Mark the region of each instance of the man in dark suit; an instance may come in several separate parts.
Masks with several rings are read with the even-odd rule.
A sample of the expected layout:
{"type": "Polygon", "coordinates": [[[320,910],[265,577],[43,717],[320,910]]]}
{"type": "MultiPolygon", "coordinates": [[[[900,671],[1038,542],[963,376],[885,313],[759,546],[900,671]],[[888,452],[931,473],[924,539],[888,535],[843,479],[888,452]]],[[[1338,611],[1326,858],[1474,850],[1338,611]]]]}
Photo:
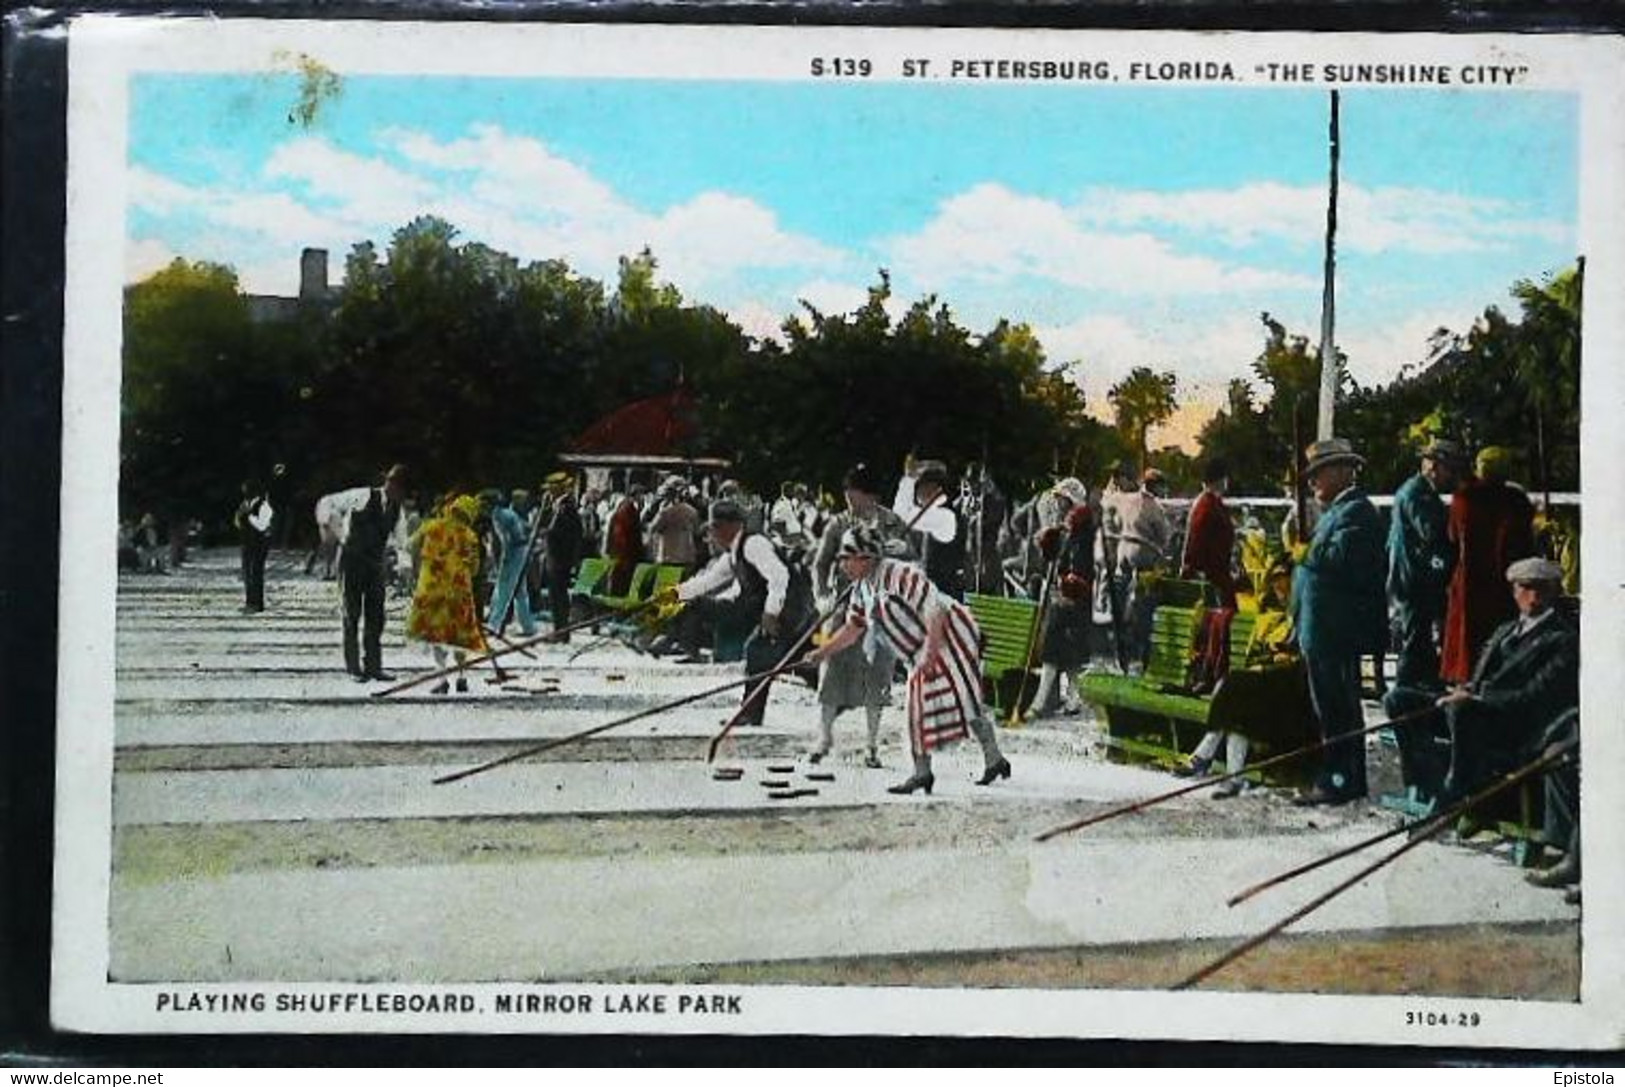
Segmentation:
{"type": "Polygon", "coordinates": [[[1575,623],[1555,606],[1561,592],[1561,568],[1545,559],[1531,558],[1512,563],[1506,570],[1519,615],[1495,629],[1478,657],[1469,680],[1441,694],[1438,686],[1398,686],[1384,702],[1390,717],[1410,716],[1433,706],[1440,712],[1415,715],[1398,727],[1404,778],[1423,801],[1437,797],[1442,805],[1470,794],[1492,777],[1537,756],[1540,736],[1555,719],[1578,704],[1578,632],[1575,623]]]}
{"type": "MultiPolygon", "coordinates": [[[[1307,673],[1311,698],[1323,739],[1361,729],[1365,723],[1361,705],[1359,663],[1361,655],[1384,650],[1387,639],[1386,603],[1383,590],[1385,562],[1382,528],[1376,509],[1356,483],[1356,470],[1365,462],[1345,439],[1332,438],[1316,442],[1308,448],[1305,476],[1323,510],[1309,543],[1298,553],[1293,583],[1292,615],[1307,673]]],[[[1321,772],[1312,788],[1293,800],[1300,806],[1341,804],[1367,795],[1365,748],[1362,737],[1353,736],[1326,747],[1321,772]]]]}
{"type": "Polygon", "coordinates": [[[1464,798],[1492,777],[1523,764],[1551,721],[1578,704],[1579,640],[1577,625],[1554,605],[1561,594],[1561,568],[1546,559],[1532,558],[1516,561],[1506,570],[1519,615],[1496,629],[1482,651],[1469,681],[1443,695],[1437,703],[1445,712],[1451,745],[1450,767],[1443,787],[1445,800],[1464,798]]]}
{"type": "MultiPolygon", "coordinates": [[[[584,529],[573,491],[574,479],[567,473],[559,470],[546,479],[546,487],[554,498],[553,513],[545,533],[545,572],[550,610],[554,630],[558,631],[569,625],[571,620],[570,587],[575,568],[583,553],[584,529]]],[[[561,640],[568,641],[570,635],[564,634],[561,640]]]]}
{"type": "MultiPolygon", "coordinates": [[[[1546,772],[1544,783],[1544,813],[1543,836],[1545,844],[1562,852],[1562,858],[1551,866],[1529,872],[1525,879],[1538,886],[1568,888],[1564,899],[1570,904],[1580,904],[1579,884],[1581,878],[1579,811],[1579,752],[1576,748],[1571,757],[1546,772]]],[[[1538,755],[1555,755],[1560,746],[1578,740],[1579,711],[1577,706],[1558,716],[1545,730],[1540,739],[1538,755]]]]}
{"type": "Polygon", "coordinates": [[[357,682],[394,679],[381,667],[381,637],[384,624],[387,548],[400,517],[405,490],[405,467],[397,464],[386,473],[380,487],[373,488],[364,505],[350,513],[342,543],[340,567],[344,598],[343,647],[346,669],[357,682]],[[364,621],[360,646],[356,635],[364,621]]]}

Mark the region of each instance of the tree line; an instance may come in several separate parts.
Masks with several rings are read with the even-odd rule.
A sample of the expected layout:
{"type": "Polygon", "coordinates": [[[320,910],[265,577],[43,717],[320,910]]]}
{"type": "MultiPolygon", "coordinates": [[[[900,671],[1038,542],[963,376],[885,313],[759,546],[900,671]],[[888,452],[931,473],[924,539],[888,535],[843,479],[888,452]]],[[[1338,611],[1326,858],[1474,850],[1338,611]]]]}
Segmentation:
{"type": "MultiPolygon", "coordinates": [[[[524,263],[492,247],[465,241],[443,220],[423,216],[396,231],[384,251],[362,242],[346,256],[344,290],[332,304],[303,306],[287,320],[257,321],[231,268],[180,259],[125,291],[121,454],[121,509],[222,525],[236,504],[240,483],[284,464],[299,501],[373,479],[388,462],[408,462],[420,490],[534,486],[581,431],[620,405],[687,385],[700,411],[693,454],[729,456],[739,479],[761,491],[790,478],[833,491],[854,460],[896,466],[910,451],[983,466],[1006,492],[1022,495],[1062,474],[1098,479],[1119,458],[1157,464],[1180,486],[1195,485],[1198,459],[1176,448],[1146,449],[1146,434],[1173,413],[1181,390],[1175,373],[1140,367],[1109,391],[1115,426],[1092,417],[1080,388],[1051,362],[1029,326],[1008,321],[972,332],[939,297],[922,297],[893,319],[889,277],[881,270],[864,303],[848,313],[826,313],[805,302],[776,340],[752,338],[723,313],[662,282],[652,253],[623,258],[613,286],[577,273],[559,259],[524,263]]],[[[1371,456],[1374,487],[1389,488],[1414,469],[1414,450],[1430,427],[1481,444],[1528,446],[1554,490],[1578,486],[1579,274],[1571,270],[1540,284],[1519,283],[1516,318],[1492,308],[1464,335],[1440,330],[1415,370],[1378,389],[1345,383],[1338,426],[1371,456]]],[[[1226,456],[1241,492],[1277,493],[1296,444],[1310,439],[1318,362],[1308,343],[1265,314],[1260,354],[1200,435],[1200,456],[1226,456]]]]}

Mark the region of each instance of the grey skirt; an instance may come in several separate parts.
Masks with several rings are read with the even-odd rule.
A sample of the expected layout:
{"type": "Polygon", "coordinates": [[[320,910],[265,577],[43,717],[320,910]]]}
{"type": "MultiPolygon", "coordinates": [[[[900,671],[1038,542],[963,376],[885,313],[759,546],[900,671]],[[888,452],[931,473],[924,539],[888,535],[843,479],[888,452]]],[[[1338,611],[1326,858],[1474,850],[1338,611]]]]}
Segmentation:
{"type": "Polygon", "coordinates": [[[859,642],[825,661],[820,667],[818,690],[819,701],[822,706],[844,709],[875,705],[889,705],[896,658],[892,652],[883,646],[877,647],[875,660],[871,662],[865,657],[863,645],[859,642]]]}

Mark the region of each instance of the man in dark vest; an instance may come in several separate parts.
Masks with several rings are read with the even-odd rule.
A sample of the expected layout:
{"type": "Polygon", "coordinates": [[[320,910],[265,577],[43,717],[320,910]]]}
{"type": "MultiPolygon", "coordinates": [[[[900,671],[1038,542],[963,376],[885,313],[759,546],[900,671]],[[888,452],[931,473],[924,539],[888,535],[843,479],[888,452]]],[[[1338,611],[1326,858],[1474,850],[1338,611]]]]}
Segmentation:
{"type": "Polygon", "coordinates": [[[956,600],[963,601],[965,590],[966,535],[963,521],[948,497],[949,478],[946,467],[941,461],[927,460],[916,462],[911,459],[907,462],[893,502],[893,511],[907,524],[911,524],[914,541],[927,577],[939,590],[956,600]]]}
{"type": "MultiPolygon", "coordinates": [[[[697,574],[663,593],[663,603],[681,602],[684,606],[674,622],[672,636],[688,649],[693,660],[707,624],[749,624],[755,627],[744,646],[746,675],[757,674],[776,667],[813,618],[807,594],[792,590],[792,575],[765,535],[746,529],[746,510],[734,500],[719,500],[710,507],[709,530],[719,555],[697,574]],[[737,583],[738,595],[730,600],[720,600],[714,595],[737,583]]],[[[749,697],[756,684],[746,687],[743,725],[762,725],[768,691],[765,685],[754,700],[749,697]]]]}
{"type": "Polygon", "coordinates": [[[275,512],[264,488],[253,482],[245,481],[241,488],[243,497],[233,520],[240,536],[241,568],[245,591],[245,604],[242,610],[246,613],[264,612],[265,570],[275,512]]]}
{"type": "Polygon", "coordinates": [[[387,549],[400,518],[405,490],[406,469],[398,463],[387,471],[380,487],[372,488],[364,505],[349,514],[342,544],[340,568],[344,600],[343,646],[346,668],[357,682],[394,679],[381,666],[381,640],[384,623],[387,549]],[[358,646],[358,627],[364,625],[358,646]]]}

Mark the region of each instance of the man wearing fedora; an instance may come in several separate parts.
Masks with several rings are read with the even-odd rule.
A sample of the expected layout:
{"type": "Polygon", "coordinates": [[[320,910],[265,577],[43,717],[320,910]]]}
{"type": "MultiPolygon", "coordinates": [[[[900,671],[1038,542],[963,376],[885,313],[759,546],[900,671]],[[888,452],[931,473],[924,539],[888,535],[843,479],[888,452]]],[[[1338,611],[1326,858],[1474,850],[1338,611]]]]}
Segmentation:
{"type": "MultiPolygon", "coordinates": [[[[574,479],[568,472],[556,471],[546,478],[544,486],[552,498],[552,511],[544,536],[544,571],[551,617],[555,632],[567,626],[571,620],[570,587],[575,568],[581,557],[585,538],[585,529],[574,494],[574,479]]],[[[570,635],[564,634],[561,639],[567,641],[570,635]]]]}
{"type": "Polygon", "coordinates": [[[1448,516],[1442,495],[1453,493],[1466,462],[1463,449],[1454,442],[1440,439],[1432,441],[1422,452],[1419,472],[1401,486],[1394,496],[1388,538],[1388,567],[1387,592],[1396,612],[1398,635],[1396,683],[1402,685],[1432,684],[1438,680],[1446,595],[1456,556],[1448,534],[1448,516]]]}
{"type": "MultiPolygon", "coordinates": [[[[1307,447],[1305,477],[1324,510],[1293,573],[1292,616],[1307,673],[1311,699],[1323,739],[1361,729],[1364,725],[1360,693],[1359,657],[1385,649],[1387,639],[1384,540],[1376,508],[1356,483],[1356,472],[1364,462],[1346,439],[1328,438],[1307,447]]],[[[1325,748],[1322,770],[1313,787],[1293,801],[1301,806],[1339,804],[1364,797],[1367,792],[1364,737],[1351,736],[1325,748]]]]}

